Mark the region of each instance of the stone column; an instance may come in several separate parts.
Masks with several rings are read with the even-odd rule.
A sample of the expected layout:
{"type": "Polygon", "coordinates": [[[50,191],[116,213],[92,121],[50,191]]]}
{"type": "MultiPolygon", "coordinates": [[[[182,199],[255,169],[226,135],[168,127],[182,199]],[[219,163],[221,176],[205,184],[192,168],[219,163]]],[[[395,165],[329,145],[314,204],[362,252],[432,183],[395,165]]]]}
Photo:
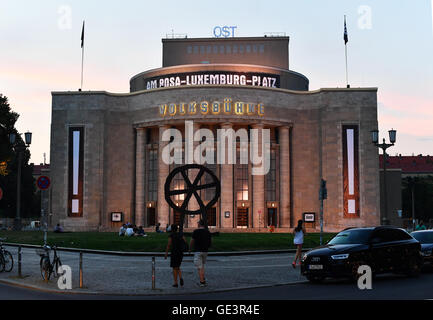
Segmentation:
{"type": "Polygon", "coordinates": [[[138,226],[144,226],[145,219],[145,156],[146,134],[146,128],[136,128],[136,173],[135,202],[135,224],[138,226]]]}
{"type": "Polygon", "coordinates": [[[168,144],[168,141],[162,141],[162,135],[164,131],[169,129],[170,127],[166,125],[160,125],[159,128],[159,141],[158,164],[158,197],[156,219],[156,223],[161,223],[161,228],[165,228],[169,221],[169,206],[165,200],[164,187],[166,179],[169,173],[169,165],[165,163],[162,159],[162,151],[164,147],[168,144]]]}
{"type": "Polygon", "coordinates": [[[283,126],[278,128],[279,132],[280,159],[279,168],[280,193],[279,220],[278,227],[290,227],[290,164],[289,127],[283,126]]]}
{"type": "MultiPolygon", "coordinates": [[[[252,175],[252,186],[253,190],[252,195],[252,202],[253,210],[252,214],[253,228],[261,228],[265,227],[264,217],[265,217],[265,175],[252,175]]],[[[264,155],[261,154],[262,150],[263,137],[262,134],[263,124],[254,124],[251,129],[255,129],[259,130],[257,146],[258,150],[258,155],[264,158],[264,155]]],[[[256,165],[252,164],[252,167],[260,167],[262,164],[256,165]]],[[[252,147],[250,144],[250,148],[252,147]]]]}
{"type": "MultiPolygon", "coordinates": [[[[227,158],[228,148],[228,143],[231,143],[231,141],[225,141],[225,149],[226,159],[221,159],[222,162],[221,167],[221,205],[221,228],[233,228],[234,209],[233,200],[234,191],[233,178],[233,164],[228,164],[227,158]],[[230,218],[225,218],[225,214],[226,210],[230,212],[230,218]]],[[[221,125],[221,129],[232,129],[232,123],[224,123],[221,125]]],[[[219,144],[217,144],[217,148],[219,148],[219,144]]]]}

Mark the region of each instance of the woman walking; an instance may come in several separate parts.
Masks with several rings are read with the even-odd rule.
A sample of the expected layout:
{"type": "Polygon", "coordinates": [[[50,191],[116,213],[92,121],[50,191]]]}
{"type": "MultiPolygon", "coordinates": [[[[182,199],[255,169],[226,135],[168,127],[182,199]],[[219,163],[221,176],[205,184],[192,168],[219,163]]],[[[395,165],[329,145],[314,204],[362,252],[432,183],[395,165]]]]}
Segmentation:
{"type": "Polygon", "coordinates": [[[296,228],[295,228],[293,232],[294,236],[294,244],[297,248],[297,250],[295,258],[293,262],[292,263],[293,268],[296,268],[296,263],[299,258],[299,264],[301,260],[302,248],[302,247],[304,240],[304,236],[306,233],[305,228],[303,225],[303,220],[298,220],[298,224],[296,228]]]}
{"type": "Polygon", "coordinates": [[[184,247],[186,243],[185,238],[178,231],[178,226],[174,224],[171,227],[171,231],[166,249],[165,258],[167,260],[168,252],[171,247],[170,263],[170,267],[172,267],[173,271],[174,282],[173,287],[178,287],[178,277],[181,286],[183,286],[184,282],[182,277],[182,273],[180,269],[180,266],[182,262],[183,258],[184,247]]]}

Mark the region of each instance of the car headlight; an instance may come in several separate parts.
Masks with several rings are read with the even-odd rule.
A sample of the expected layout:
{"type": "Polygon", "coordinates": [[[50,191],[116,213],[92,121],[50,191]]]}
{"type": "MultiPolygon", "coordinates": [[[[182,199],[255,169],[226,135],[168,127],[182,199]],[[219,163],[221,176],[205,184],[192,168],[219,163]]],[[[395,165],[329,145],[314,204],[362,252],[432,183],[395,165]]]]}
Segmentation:
{"type": "Polygon", "coordinates": [[[432,249],[429,250],[421,251],[421,255],[424,256],[430,256],[432,253],[432,249]]]}
{"type": "Polygon", "coordinates": [[[349,256],[349,254],[340,254],[336,255],[332,255],[331,258],[334,260],[343,260],[348,258],[349,256]]]}

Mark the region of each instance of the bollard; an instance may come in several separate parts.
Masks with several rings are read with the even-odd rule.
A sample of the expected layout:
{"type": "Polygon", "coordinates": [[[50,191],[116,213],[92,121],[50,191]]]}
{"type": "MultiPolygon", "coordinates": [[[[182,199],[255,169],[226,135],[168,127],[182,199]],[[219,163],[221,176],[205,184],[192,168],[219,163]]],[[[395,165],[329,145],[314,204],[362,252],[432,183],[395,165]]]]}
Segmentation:
{"type": "Polygon", "coordinates": [[[20,245],[18,248],[18,277],[21,278],[22,278],[22,248],[20,245]]]}
{"type": "Polygon", "coordinates": [[[79,288],[83,288],[83,254],[84,253],[80,252],[79,265],[79,288]]]}
{"type": "Polygon", "coordinates": [[[155,290],[155,257],[152,257],[152,290],[155,290]]]}

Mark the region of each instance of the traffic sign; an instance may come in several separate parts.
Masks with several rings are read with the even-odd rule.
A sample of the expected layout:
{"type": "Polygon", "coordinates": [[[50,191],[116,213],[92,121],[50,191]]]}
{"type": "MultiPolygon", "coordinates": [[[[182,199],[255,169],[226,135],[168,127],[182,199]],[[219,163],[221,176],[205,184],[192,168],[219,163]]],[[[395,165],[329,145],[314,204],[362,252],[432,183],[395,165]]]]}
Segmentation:
{"type": "Polygon", "coordinates": [[[40,176],[37,180],[37,185],[39,189],[44,190],[48,189],[50,186],[50,182],[51,184],[49,177],[45,176],[40,176]]]}

